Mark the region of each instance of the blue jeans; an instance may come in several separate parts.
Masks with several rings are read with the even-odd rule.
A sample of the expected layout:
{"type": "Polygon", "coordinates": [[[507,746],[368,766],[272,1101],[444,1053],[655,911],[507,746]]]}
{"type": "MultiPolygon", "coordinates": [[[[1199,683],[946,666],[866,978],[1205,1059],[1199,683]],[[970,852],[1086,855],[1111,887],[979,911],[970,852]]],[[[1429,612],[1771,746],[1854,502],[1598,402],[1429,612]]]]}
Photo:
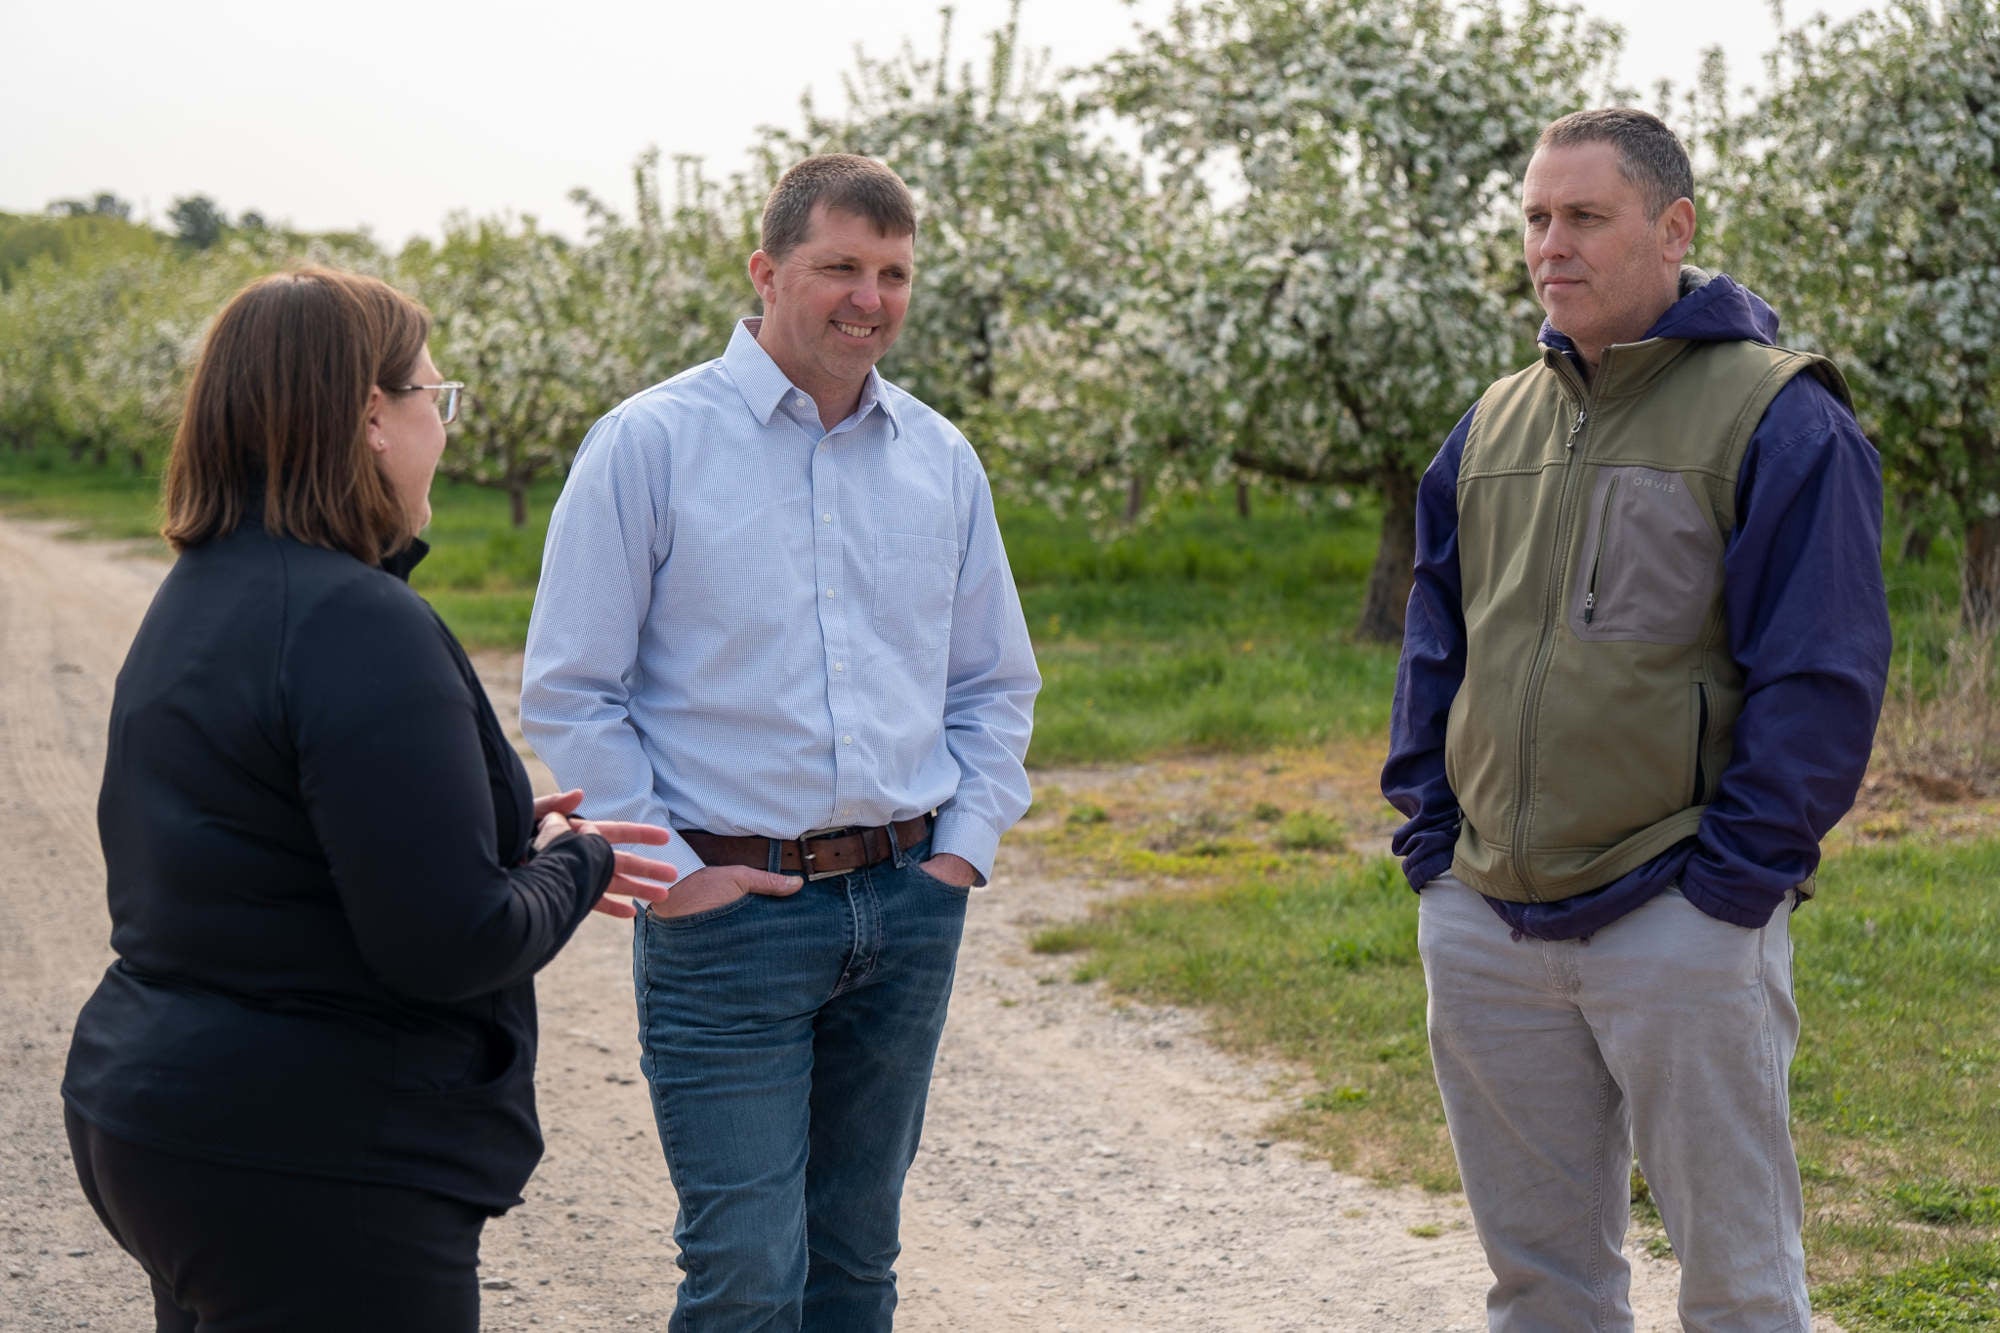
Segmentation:
{"type": "Polygon", "coordinates": [[[634,962],[644,1070],[679,1207],[675,1233],[683,1276],[669,1328],[675,1333],[888,1330],[893,1318],[901,1191],[918,1145],[933,1063],[949,1001],[968,894],[919,870],[927,842],[874,867],[806,884],[792,897],[750,896],[680,919],[641,914],[636,924],[634,962]]]}

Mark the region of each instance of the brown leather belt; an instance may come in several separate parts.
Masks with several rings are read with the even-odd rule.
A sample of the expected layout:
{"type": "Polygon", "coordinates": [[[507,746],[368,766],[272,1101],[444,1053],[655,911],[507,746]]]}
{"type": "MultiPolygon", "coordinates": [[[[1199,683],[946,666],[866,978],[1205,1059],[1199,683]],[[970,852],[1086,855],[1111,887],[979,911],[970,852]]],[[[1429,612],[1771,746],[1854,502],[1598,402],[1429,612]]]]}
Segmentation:
{"type": "Polygon", "coordinates": [[[778,872],[803,873],[808,880],[826,879],[891,860],[898,848],[911,849],[928,837],[934,817],[926,814],[881,827],[849,828],[798,839],[782,840],[753,836],[724,836],[697,830],[675,829],[675,833],[708,864],[740,865],[762,870],[770,868],[772,846],[778,847],[778,872]]]}

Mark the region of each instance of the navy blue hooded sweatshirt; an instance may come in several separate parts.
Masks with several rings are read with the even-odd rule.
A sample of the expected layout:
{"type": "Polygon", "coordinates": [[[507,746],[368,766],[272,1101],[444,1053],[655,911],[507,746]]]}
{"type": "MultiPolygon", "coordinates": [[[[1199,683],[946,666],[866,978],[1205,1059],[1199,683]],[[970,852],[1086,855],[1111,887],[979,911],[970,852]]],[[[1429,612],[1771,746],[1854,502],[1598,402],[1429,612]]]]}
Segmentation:
{"type": "MultiPolygon", "coordinates": [[[[1489,902],[1513,930],[1544,939],[1585,938],[1674,885],[1702,912],[1742,927],[1759,928],[1818,867],[1820,839],[1850,807],[1865,771],[1886,680],[1891,644],[1880,552],[1882,513],[1879,457],[1846,407],[1814,376],[1800,375],[1779,391],[1750,440],[1737,482],[1737,525],[1724,546],[1724,602],[1731,654],[1744,670],[1744,703],[1735,725],[1733,754],[1696,834],[1618,880],[1575,897],[1544,903],[1489,902]]],[[[1392,841],[1413,889],[1449,870],[1462,816],[1445,771],[1446,721],[1464,674],[1466,646],[1457,540],[1456,476],[1476,407],[1457,424],[1420,482],[1416,518],[1416,568],[1392,713],[1390,752],[1381,780],[1385,797],[1408,818],[1392,841]]],[[[1779,320],[1762,298],[1720,275],[1685,293],[1648,331],[1646,338],[1775,343],[1779,320]]],[[[1581,363],[1572,341],[1544,322],[1539,342],[1581,363]]]]}

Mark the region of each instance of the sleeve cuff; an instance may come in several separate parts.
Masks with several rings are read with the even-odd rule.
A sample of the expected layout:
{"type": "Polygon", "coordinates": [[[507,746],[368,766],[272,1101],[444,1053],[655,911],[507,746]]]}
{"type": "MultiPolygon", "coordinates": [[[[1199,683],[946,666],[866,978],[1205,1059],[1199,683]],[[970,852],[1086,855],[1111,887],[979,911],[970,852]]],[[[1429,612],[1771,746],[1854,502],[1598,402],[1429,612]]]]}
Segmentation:
{"type": "Polygon", "coordinates": [[[532,855],[536,857],[555,855],[558,859],[567,859],[573,855],[582,862],[576,874],[585,913],[602,896],[615,872],[614,850],[602,836],[581,834],[572,829],[558,836],[532,855]]]}
{"type": "Polygon", "coordinates": [[[1442,850],[1406,859],[1403,864],[1403,872],[1413,891],[1420,891],[1434,879],[1450,870],[1454,857],[1454,849],[1449,847],[1442,850]]]}
{"type": "Polygon", "coordinates": [[[1001,835],[974,815],[957,812],[944,812],[937,817],[931,844],[931,855],[947,853],[959,856],[972,865],[978,874],[978,886],[985,885],[992,869],[1001,835]]]}
{"type": "Polygon", "coordinates": [[[1700,911],[1720,921],[1748,929],[1760,929],[1767,925],[1783,900],[1783,895],[1776,901],[1746,902],[1740,896],[1728,894],[1689,880],[1684,877],[1679,885],[1682,895],[1700,911]]]}

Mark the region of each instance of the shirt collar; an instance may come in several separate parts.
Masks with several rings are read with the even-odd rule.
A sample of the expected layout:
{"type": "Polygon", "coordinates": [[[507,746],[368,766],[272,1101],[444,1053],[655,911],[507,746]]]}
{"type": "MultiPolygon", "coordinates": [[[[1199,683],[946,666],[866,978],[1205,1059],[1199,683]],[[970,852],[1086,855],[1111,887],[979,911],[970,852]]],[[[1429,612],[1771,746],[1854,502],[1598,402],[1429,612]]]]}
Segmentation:
{"type": "MultiPolygon", "coordinates": [[[[762,318],[752,316],[738,322],[722,360],[752,415],[766,428],[788,395],[800,392],[755,339],[762,318]]],[[[893,436],[901,436],[902,424],[884,389],[884,381],[872,367],[864,384],[852,419],[858,423],[878,408],[889,424],[893,436]]]]}

